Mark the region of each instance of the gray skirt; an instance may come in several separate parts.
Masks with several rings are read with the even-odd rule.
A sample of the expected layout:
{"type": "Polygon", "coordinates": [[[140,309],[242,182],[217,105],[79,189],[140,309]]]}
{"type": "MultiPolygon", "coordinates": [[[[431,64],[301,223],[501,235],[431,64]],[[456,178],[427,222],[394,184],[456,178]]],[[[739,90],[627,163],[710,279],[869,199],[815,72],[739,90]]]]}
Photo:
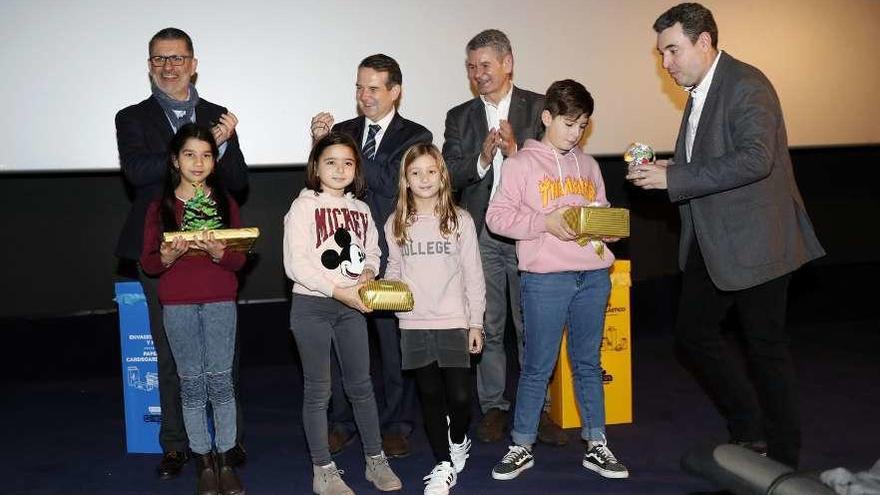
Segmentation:
{"type": "Polygon", "coordinates": [[[439,367],[449,367],[470,368],[470,358],[467,329],[400,329],[402,369],[414,369],[426,366],[436,361],[439,367]]]}

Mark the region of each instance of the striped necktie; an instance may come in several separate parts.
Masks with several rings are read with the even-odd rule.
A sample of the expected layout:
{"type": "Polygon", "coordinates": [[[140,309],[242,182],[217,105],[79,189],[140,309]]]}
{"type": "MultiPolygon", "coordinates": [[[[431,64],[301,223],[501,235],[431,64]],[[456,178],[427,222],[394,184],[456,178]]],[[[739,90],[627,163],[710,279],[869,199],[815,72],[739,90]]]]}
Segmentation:
{"type": "Polygon", "coordinates": [[[375,155],[376,151],[376,141],[375,139],[376,135],[381,128],[378,124],[369,124],[369,129],[366,141],[363,147],[362,152],[363,156],[368,159],[372,159],[375,155]]]}

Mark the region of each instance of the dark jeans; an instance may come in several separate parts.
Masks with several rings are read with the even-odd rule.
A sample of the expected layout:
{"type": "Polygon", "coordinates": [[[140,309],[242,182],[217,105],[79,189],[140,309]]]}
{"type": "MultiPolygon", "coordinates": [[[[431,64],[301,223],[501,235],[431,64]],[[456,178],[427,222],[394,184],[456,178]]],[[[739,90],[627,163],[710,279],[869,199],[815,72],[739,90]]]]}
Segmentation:
{"type": "Polygon", "coordinates": [[[331,378],[331,347],[335,350],[342,366],[342,384],[346,394],[353,405],[355,419],[365,454],[373,457],[382,451],[378,415],[369,371],[370,363],[364,315],[334,299],[297,294],[293,294],[291,302],[290,323],[302,365],[304,382],[303,403],[303,423],[313,465],[324,466],[332,462],[328,444],[327,408],[330,400],[331,384],[337,380],[331,378]]]}
{"type": "Polygon", "coordinates": [[[800,425],[796,393],[796,379],[785,327],[787,292],[790,275],[786,275],[754,287],[737,291],[721,291],[714,286],[698,249],[692,249],[684,272],[676,332],[676,341],[682,362],[690,369],[727,421],[732,439],[742,441],[767,440],[768,456],[793,467],[797,466],[801,442],[800,425]],[[731,306],[737,311],[745,343],[745,356],[749,374],[733,358],[721,332],[720,323],[731,306]]]}
{"type": "MultiPolygon", "coordinates": [[[[379,352],[379,373],[373,373],[373,387],[376,391],[376,400],[381,428],[383,434],[399,434],[407,436],[411,433],[417,405],[416,401],[415,384],[410,373],[403,373],[401,369],[400,338],[396,319],[393,314],[380,312],[366,317],[370,335],[379,352]]],[[[332,389],[329,421],[332,429],[349,433],[355,432],[355,423],[352,408],[343,391],[341,383],[339,361],[334,351],[331,370],[332,374],[332,389]]]]}
{"type": "MultiPolygon", "coordinates": [[[[165,332],[163,322],[163,311],[158,299],[158,278],[148,276],[142,272],[138,266],[133,275],[137,276],[143,287],[147,303],[150,321],[150,329],[157,357],[157,366],[159,385],[160,404],[162,416],[159,437],[160,446],[164,452],[175,451],[185,452],[189,445],[184,423],[180,392],[180,383],[175,362],[165,332]]],[[[239,339],[236,338],[236,345],[233,366],[233,385],[236,395],[236,442],[241,443],[243,436],[243,419],[238,380],[239,356],[239,339]]]]}

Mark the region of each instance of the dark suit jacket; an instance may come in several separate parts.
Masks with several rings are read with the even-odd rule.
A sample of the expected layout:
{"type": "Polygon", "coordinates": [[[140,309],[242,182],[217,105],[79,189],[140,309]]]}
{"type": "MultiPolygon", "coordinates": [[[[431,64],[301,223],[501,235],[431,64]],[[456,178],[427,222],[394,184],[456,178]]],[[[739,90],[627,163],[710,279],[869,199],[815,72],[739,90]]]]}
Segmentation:
{"type": "MultiPolygon", "coordinates": [[[[134,200],[117,244],[116,253],[120,258],[136,260],[140,257],[143,242],[144,220],[148,205],[155,198],[161,195],[169,160],[168,146],[173,136],[172,128],[163,110],[153,96],[139,103],[122,109],[116,116],[117,142],[121,168],[125,178],[134,188],[134,200]]],[[[233,192],[240,191],[248,187],[247,169],[236,133],[228,142],[225,151],[217,166],[224,187],[233,192]]],[[[200,98],[195,110],[196,123],[207,126],[228,111],[224,108],[200,98]]]]}
{"type": "Polygon", "coordinates": [[[703,108],[693,146],[691,162],[687,164],[685,144],[686,127],[692,104],[689,100],[683,117],[675,151],[674,164],[669,167],[667,177],[669,197],[678,203],[681,217],[679,264],[683,270],[692,244],[696,239],[713,283],[721,290],[740,290],[755,286],[791,272],[803,264],[825,254],[814,233],[795,180],[788,148],[786,131],[779,100],[769,80],[757,69],[722,53],[703,108]]]}
{"type": "MultiPolygon", "coordinates": [[[[379,242],[382,253],[379,277],[384,274],[388,250],[383,227],[389,217],[394,212],[399,184],[399,168],[402,157],[406,150],[415,144],[422,143],[432,143],[433,137],[431,132],[423,126],[402,117],[398,112],[396,112],[383,135],[373,159],[361,157],[367,185],[367,191],[365,201],[368,205],[379,233],[379,242]]],[[[333,130],[351,136],[357,144],[359,152],[362,144],[366,119],[362,116],[333,125],[333,130]]]]}
{"type": "MultiPolygon", "coordinates": [[[[479,96],[450,109],[446,116],[443,150],[442,154],[452,176],[453,186],[461,206],[469,212],[475,222],[476,232],[480,233],[485,223],[485,215],[490,198],[496,167],[491,167],[483,178],[478,177],[477,164],[483,143],[489,131],[484,102],[479,96]]],[[[511,123],[520,150],[526,139],[537,139],[544,129],[539,117],[543,109],[544,96],[514,86],[507,120],[511,123]]]]}

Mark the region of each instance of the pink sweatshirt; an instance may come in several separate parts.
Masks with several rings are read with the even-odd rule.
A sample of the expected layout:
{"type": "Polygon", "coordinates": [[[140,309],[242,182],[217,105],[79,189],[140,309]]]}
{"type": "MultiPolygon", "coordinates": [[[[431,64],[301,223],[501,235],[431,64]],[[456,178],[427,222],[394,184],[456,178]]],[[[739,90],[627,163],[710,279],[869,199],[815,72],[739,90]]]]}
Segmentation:
{"type": "Polygon", "coordinates": [[[413,311],[397,313],[400,329],[429,329],[482,328],[485,308],[485,285],[474,222],[468,213],[458,208],[459,233],[444,238],[440,232],[438,218],[421,214],[409,229],[409,240],[402,246],[395,242],[393,232],[393,215],[384,226],[389,252],[385,278],[401,280],[409,285],[415,302],[413,311]]]}
{"type": "Polygon", "coordinates": [[[380,251],[378,244],[378,234],[367,204],[348,194],[342,197],[336,197],[304,188],[293,202],[284,219],[283,260],[287,276],[293,280],[293,292],[306,295],[332,297],[334,287],[349,287],[355,285],[360,274],[367,268],[378,274],[380,251]]]}
{"type": "Polygon", "coordinates": [[[544,216],[561,206],[607,205],[603,178],[597,162],[577,147],[563,155],[539,141],[528,139],[517,153],[503,162],[500,186],[490,203],[486,215],[486,223],[492,232],[517,240],[518,265],[520,270],[537,273],[592,270],[609,267],[614,261],[614,255],[605,246],[603,257],[598,255],[592,242],[583,247],[574,241],[562,241],[547,231],[544,216]]]}

